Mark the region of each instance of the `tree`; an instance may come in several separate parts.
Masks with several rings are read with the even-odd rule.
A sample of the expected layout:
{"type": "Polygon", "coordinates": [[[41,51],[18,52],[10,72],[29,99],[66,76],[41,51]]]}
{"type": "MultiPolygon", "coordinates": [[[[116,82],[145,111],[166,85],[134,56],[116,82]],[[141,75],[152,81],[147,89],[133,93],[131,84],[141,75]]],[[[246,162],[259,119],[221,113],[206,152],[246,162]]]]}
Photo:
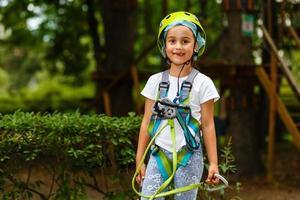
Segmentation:
{"type": "MultiPolygon", "coordinates": [[[[262,169],[262,164],[257,146],[257,134],[259,130],[257,130],[256,111],[253,106],[254,88],[253,78],[245,77],[238,75],[231,80],[233,80],[229,87],[231,99],[234,105],[230,110],[230,124],[228,130],[229,134],[231,134],[233,138],[233,150],[236,157],[236,162],[239,175],[257,175],[261,173],[262,169]]],[[[230,64],[236,67],[244,68],[253,65],[252,50],[252,44],[251,37],[248,37],[242,34],[242,13],[236,10],[227,11],[228,26],[219,44],[220,53],[220,57],[225,58],[230,64]]]]}
{"type": "MultiPolygon", "coordinates": [[[[105,41],[104,50],[105,57],[102,61],[101,69],[98,68],[98,77],[100,77],[102,81],[96,84],[101,84],[101,87],[106,87],[116,81],[118,81],[117,85],[113,86],[110,91],[112,115],[124,115],[133,110],[133,101],[132,96],[129,92],[132,88],[132,82],[128,72],[129,72],[133,59],[133,52],[135,32],[135,11],[137,8],[137,1],[135,0],[128,1],[116,0],[111,1],[107,0],[103,0],[101,8],[101,12],[103,20],[105,41]],[[119,76],[123,78],[123,74],[128,77],[124,79],[118,80],[119,76]]],[[[104,92],[100,90],[101,91],[97,91],[98,94],[104,92]]]]}

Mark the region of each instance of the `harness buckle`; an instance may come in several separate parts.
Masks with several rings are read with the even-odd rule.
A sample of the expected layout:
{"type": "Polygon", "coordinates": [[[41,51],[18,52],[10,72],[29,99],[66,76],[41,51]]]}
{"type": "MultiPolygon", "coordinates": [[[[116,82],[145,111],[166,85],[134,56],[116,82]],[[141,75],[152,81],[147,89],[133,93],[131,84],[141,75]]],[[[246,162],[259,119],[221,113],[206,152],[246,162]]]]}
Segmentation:
{"type": "Polygon", "coordinates": [[[168,89],[169,87],[169,82],[162,82],[164,81],[160,82],[159,87],[159,89],[163,88],[164,89],[168,89]]]}
{"type": "Polygon", "coordinates": [[[177,104],[174,103],[167,98],[165,98],[156,101],[153,107],[153,114],[154,114],[161,118],[166,119],[172,119],[176,117],[177,109],[177,104]]]}
{"type": "Polygon", "coordinates": [[[151,146],[151,154],[154,155],[158,153],[159,149],[159,147],[158,146],[154,144],[154,145],[151,146]]]}
{"type": "Polygon", "coordinates": [[[187,88],[189,92],[192,88],[192,83],[190,82],[183,82],[181,88],[182,89],[183,89],[187,88]]]}

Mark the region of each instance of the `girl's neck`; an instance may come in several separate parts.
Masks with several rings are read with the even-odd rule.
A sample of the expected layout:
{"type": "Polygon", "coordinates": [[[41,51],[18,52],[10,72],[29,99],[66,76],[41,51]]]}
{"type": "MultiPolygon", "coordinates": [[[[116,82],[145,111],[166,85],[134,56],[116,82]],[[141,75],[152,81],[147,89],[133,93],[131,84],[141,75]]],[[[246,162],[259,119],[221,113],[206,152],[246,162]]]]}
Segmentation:
{"type": "Polygon", "coordinates": [[[191,64],[188,64],[184,66],[183,70],[181,71],[183,65],[174,65],[174,64],[171,64],[171,66],[170,66],[170,74],[171,76],[178,77],[179,73],[180,73],[180,77],[184,77],[187,76],[192,71],[192,67],[191,64]],[[181,74],[180,71],[181,71],[181,74]]]}

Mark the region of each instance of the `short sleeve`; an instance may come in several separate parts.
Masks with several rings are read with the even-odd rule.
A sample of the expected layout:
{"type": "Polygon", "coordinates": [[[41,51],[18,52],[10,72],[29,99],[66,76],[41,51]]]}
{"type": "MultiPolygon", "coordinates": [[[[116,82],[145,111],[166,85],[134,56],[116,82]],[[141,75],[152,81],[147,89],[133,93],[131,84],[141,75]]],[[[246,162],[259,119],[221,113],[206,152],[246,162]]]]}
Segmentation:
{"type": "Polygon", "coordinates": [[[152,75],[148,80],[145,86],[141,92],[142,95],[147,98],[154,100],[156,100],[157,93],[158,89],[158,85],[161,78],[160,74],[154,74],[156,75],[152,75]]]}
{"type": "Polygon", "coordinates": [[[201,87],[200,98],[200,104],[205,103],[207,101],[213,99],[215,103],[220,97],[216,88],[212,80],[208,77],[206,77],[205,82],[204,80],[201,87]]]}

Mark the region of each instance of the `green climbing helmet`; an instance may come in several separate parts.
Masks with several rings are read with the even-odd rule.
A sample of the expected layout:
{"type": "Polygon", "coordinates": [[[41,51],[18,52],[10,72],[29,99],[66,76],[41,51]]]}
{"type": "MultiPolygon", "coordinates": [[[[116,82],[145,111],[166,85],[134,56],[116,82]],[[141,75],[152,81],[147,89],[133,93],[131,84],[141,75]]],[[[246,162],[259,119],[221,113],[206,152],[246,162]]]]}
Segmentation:
{"type": "Polygon", "coordinates": [[[198,48],[195,57],[195,59],[199,56],[203,54],[205,48],[205,44],[206,36],[205,32],[197,17],[193,14],[188,12],[182,11],[177,11],[179,12],[174,12],[166,16],[160,23],[160,25],[157,39],[158,47],[160,51],[164,58],[166,58],[165,47],[165,38],[166,34],[165,32],[174,26],[178,25],[182,25],[186,26],[191,29],[194,34],[196,40],[198,45],[198,48]],[[191,25],[195,26],[196,28],[191,27],[191,25]]]}

